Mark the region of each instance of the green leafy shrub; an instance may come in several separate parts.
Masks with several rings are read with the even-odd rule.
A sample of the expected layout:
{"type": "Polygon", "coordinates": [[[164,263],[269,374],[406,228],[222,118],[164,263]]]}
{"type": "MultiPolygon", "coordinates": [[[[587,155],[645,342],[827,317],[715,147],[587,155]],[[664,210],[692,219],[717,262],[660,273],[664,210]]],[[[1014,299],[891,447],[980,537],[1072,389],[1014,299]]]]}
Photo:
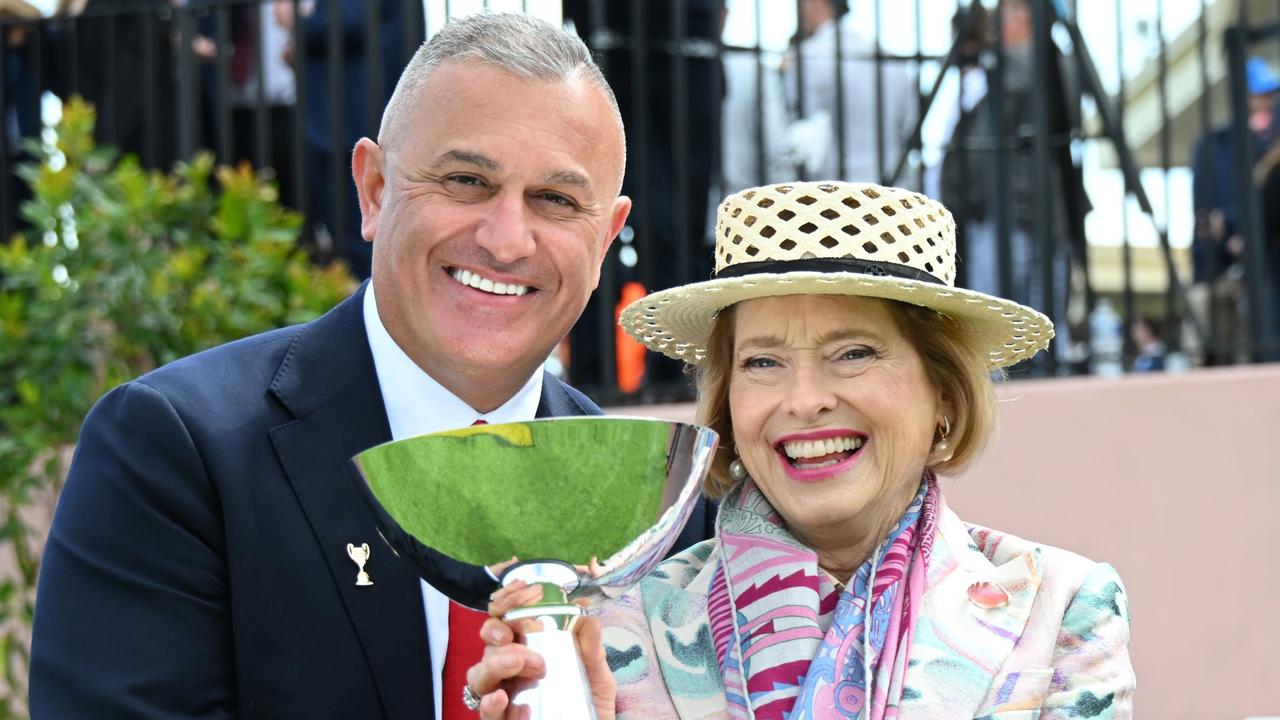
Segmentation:
{"type": "Polygon", "coordinates": [[[25,714],[26,671],[39,553],[48,522],[47,509],[61,484],[82,419],[96,399],[110,388],[166,362],[233,339],[317,316],[351,292],[354,285],[342,267],[317,268],[295,244],[301,217],[279,205],[275,188],[247,167],[216,167],[208,154],[177,165],[172,173],[144,170],[131,155],[118,160],[114,149],[93,147],[94,109],[76,99],[66,105],[57,132],[57,148],[31,145],[36,161],[18,171],[34,192],[21,211],[27,230],[0,246],[0,667],[3,683],[0,716],[25,714]]]}

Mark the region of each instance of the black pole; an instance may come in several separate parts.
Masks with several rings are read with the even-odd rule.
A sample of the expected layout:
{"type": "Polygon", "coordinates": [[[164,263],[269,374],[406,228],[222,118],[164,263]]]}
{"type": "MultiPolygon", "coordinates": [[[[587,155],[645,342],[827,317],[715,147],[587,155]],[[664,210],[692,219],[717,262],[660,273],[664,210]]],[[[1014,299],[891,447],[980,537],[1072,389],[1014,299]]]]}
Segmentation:
{"type": "MultiPolygon", "coordinates": [[[[1057,306],[1055,269],[1059,237],[1054,219],[1056,215],[1050,180],[1051,166],[1049,128],[1051,113],[1049,91],[1060,84],[1060,80],[1052,77],[1054,66],[1052,39],[1050,33],[1050,16],[1046,7],[1048,0],[1030,0],[1029,4],[1032,13],[1034,62],[1037,81],[1033,90],[1032,116],[1033,120],[1032,157],[1034,192],[1036,209],[1035,222],[1036,243],[1040,249],[1041,297],[1045,313],[1056,322],[1065,322],[1066,318],[1057,306]]],[[[1054,375],[1056,370],[1056,352],[1050,351],[1043,356],[1047,374],[1054,375]]]]}
{"type": "Polygon", "coordinates": [[[142,150],[144,166],[154,168],[159,163],[160,151],[159,143],[160,123],[158,110],[160,105],[156,70],[158,66],[154,24],[158,21],[153,13],[144,13],[142,24],[143,50],[143,67],[142,88],[144,100],[144,122],[145,136],[142,150]]]}
{"type": "MultiPolygon", "coordinates": [[[[796,41],[793,48],[795,63],[795,82],[796,102],[795,109],[796,117],[805,118],[806,114],[805,91],[805,64],[802,49],[802,40],[803,28],[800,28],[800,21],[803,11],[802,7],[804,0],[796,0],[796,8],[797,26],[796,41]]],[[[796,175],[799,180],[807,180],[807,169],[803,162],[798,162],[796,169],[796,175]]]]}
{"type": "Polygon", "coordinates": [[[269,123],[266,93],[267,75],[265,53],[266,45],[265,41],[266,29],[258,6],[250,5],[245,9],[251,14],[250,25],[252,32],[253,55],[257,82],[254,99],[253,120],[253,158],[255,169],[260,171],[271,163],[269,149],[269,123]]]}
{"type": "MultiPolygon", "coordinates": [[[[1126,326],[1131,328],[1136,319],[1135,296],[1133,285],[1133,263],[1131,239],[1129,228],[1129,195],[1132,191],[1127,174],[1122,173],[1124,185],[1124,195],[1121,199],[1121,215],[1122,221],[1121,236],[1122,242],[1123,310],[1126,326]]],[[[1124,37],[1123,14],[1121,7],[1121,0],[1115,0],[1116,44],[1117,49],[1116,60],[1119,85],[1116,110],[1119,134],[1124,138],[1125,118],[1127,99],[1127,81],[1124,68],[1124,37]]],[[[1136,349],[1131,332],[1124,332],[1123,337],[1122,360],[1126,368],[1130,367],[1136,353],[1136,349]]],[[[1089,311],[1094,309],[1090,304],[1089,311]]]]}
{"type": "Polygon", "coordinates": [[[219,162],[229,164],[238,158],[233,158],[230,100],[230,62],[233,50],[233,44],[231,25],[231,8],[225,5],[215,8],[215,40],[217,51],[214,68],[216,84],[215,103],[217,121],[216,144],[216,154],[219,162]]]}
{"type": "Polygon", "coordinates": [[[329,233],[336,257],[345,257],[346,250],[343,232],[346,205],[344,201],[344,159],[351,148],[344,148],[344,97],[346,89],[343,84],[345,55],[342,33],[341,4],[337,2],[328,2],[327,7],[326,39],[328,87],[330,95],[329,111],[329,165],[327,172],[329,203],[329,233]]]}
{"type": "Polygon", "coordinates": [[[0,128],[0,244],[8,244],[13,233],[12,220],[19,216],[12,207],[15,197],[13,182],[14,176],[11,165],[11,150],[7,122],[13,101],[8,90],[8,83],[3,81],[8,78],[9,70],[8,44],[7,39],[11,25],[0,22],[0,117],[6,121],[0,128]]]}
{"type": "Polygon", "coordinates": [[[306,153],[304,113],[306,108],[306,61],[301,28],[302,19],[299,13],[301,0],[292,0],[292,10],[293,24],[291,29],[292,63],[295,81],[295,93],[294,106],[290,118],[292,133],[293,192],[292,203],[293,207],[299,210],[307,222],[307,226],[314,232],[316,223],[310,205],[309,184],[320,179],[308,177],[305,161],[306,153]]]}
{"type": "Polygon", "coordinates": [[[380,2],[370,1],[365,3],[364,51],[366,71],[365,104],[366,118],[365,134],[371,134],[375,138],[380,124],[384,94],[383,85],[382,40],[379,32],[381,23],[380,2]]]}
{"type": "Polygon", "coordinates": [[[1246,24],[1227,29],[1226,39],[1230,68],[1232,107],[1232,133],[1236,167],[1237,199],[1240,211],[1240,230],[1245,242],[1245,271],[1249,312],[1248,316],[1250,336],[1249,355],[1254,362],[1267,359],[1270,351],[1270,314],[1265,239],[1258,200],[1253,181],[1254,139],[1247,123],[1248,111],[1245,71],[1247,50],[1245,38],[1246,24]]]}
{"type": "Polygon", "coordinates": [[[995,191],[988,193],[988,218],[993,217],[996,236],[998,281],[1000,294],[1009,298],[1013,285],[1011,254],[1012,210],[1010,202],[1009,156],[1010,148],[1006,133],[1004,108],[1006,99],[1004,72],[1006,60],[1003,27],[1004,4],[996,4],[995,36],[994,48],[995,62],[988,67],[988,89],[990,134],[996,154],[991,183],[995,191]]]}
{"type": "MultiPolygon", "coordinates": [[[[836,133],[836,148],[837,158],[836,171],[838,180],[864,180],[864,178],[849,178],[846,162],[846,150],[849,140],[846,135],[845,106],[844,58],[843,35],[840,16],[834,20],[834,76],[835,90],[834,125],[836,133]]],[[[877,57],[874,63],[878,74],[879,58],[877,57]]],[[[880,105],[877,100],[876,106],[878,118],[880,105]]],[[[876,0],[877,9],[880,3],[876,0]]]]}
{"type": "Polygon", "coordinates": [[[178,60],[179,78],[178,85],[179,101],[178,105],[179,125],[179,159],[188,160],[193,156],[196,145],[196,110],[198,82],[193,54],[193,43],[195,36],[194,18],[189,7],[183,6],[176,8],[176,16],[178,23],[178,60]]]}
{"type": "Polygon", "coordinates": [[[101,18],[99,26],[104,28],[103,35],[103,45],[106,49],[105,56],[106,67],[103,75],[104,85],[100,105],[97,109],[97,122],[99,126],[99,136],[109,144],[120,146],[118,99],[119,87],[118,79],[117,24],[120,15],[111,14],[101,18]]]}
{"type": "Polygon", "coordinates": [[[689,146],[688,137],[689,125],[686,47],[686,9],[684,0],[669,0],[670,26],[672,30],[673,49],[669,65],[672,98],[671,117],[673,136],[674,179],[676,188],[675,218],[676,266],[675,281],[680,284],[688,283],[691,259],[691,245],[696,239],[689,236],[689,207],[690,185],[688,156],[689,146]]]}
{"type": "MultiPolygon", "coordinates": [[[[1156,32],[1159,43],[1158,64],[1158,84],[1160,103],[1161,124],[1160,135],[1160,164],[1162,175],[1165,232],[1167,233],[1171,211],[1172,196],[1169,187],[1169,178],[1171,167],[1171,137],[1169,129],[1171,124],[1168,97],[1168,70],[1167,47],[1163,34],[1165,0],[1157,0],[1156,13],[1156,32]]],[[[1172,318],[1176,316],[1176,303],[1178,295],[1174,290],[1174,285],[1170,282],[1165,289],[1165,318],[1172,318]]],[[[1180,345],[1179,334],[1171,323],[1165,322],[1162,334],[1167,348],[1176,350],[1180,345]]]]}
{"type": "MultiPolygon", "coordinates": [[[[1201,13],[1197,23],[1198,27],[1197,47],[1200,65],[1202,90],[1199,104],[1202,141],[1205,145],[1203,174],[1205,178],[1216,178],[1216,156],[1211,147],[1214,129],[1210,105],[1211,101],[1212,85],[1209,78],[1207,62],[1207,0],[1201,0],[1201,13]]],[[[1218,320],[1217,305],[1212,300],[1212,285],[1217,274],[1218,256],[1215,248],[1206,255],[1210,299],[1207,305],[1207,335],[1197,339],[1207,365],[1216,358],[1220,349],[1216,347],[1218,320]]],[[[1209,218],[1206,212],[1204,217],[1196,216],[1194,233],[1205,235],[1202,241],[1208,241],[1209,218]]],[[[1194,315],[1194,311],[1187,314],[1194,315]]]]}
{"type": "MultiPolygon", "coordinates": [[[[923,67],[923,9],[922,0],[915,0],[915,55],[915,106],[921,117],[923,117],[922,105],[923,97],[920,80],[923,67]]],[[[913,135],[903,146],[902,152],[909,155],[912,150],[920,151],[917,157],[915,186],[923,191],[925,187],[925,164],[923,160],[923,147],[921,139],[913,135]]],[[[895,164],[895,173],[888,184],[897,185],[898,168],[895,164]]]]}
{"type": "Polygon", "coordinates": [[[403,19],[402,52],[402,66],[408,64],[425,38],[425,20],[423,3],[412,0],[402,4],[403,19]]]}
{"type": "MultiPolygon", "coordinates": [[[[881,0],[873,0],[873,20],[875,28],[874,39],[874,96],[875,100],[874,109],[875,114],[874,123],[876,139],[876,180],[881,183],[886,183],[885,172],[886,168],[885,147],[884,97],[883,60],[884,55],[881,40],[881,0]]],[[[837,24],[837,38],[839,35],[839,25],[837,24]]],[[[843,126],[839,129],[843,136],[843,126]]],[[[845,179],[842,172],[841,179],[845,179]]]]}
{"type": "MultiPolygon", "coordinates": [[[[756,140],[755,147],[757,166],[757,185],[763,185],[773,178],[768,178],[769,158],[767,144],[768,140],[765,125],[766,121],[765,108],[765,85],[766,79],[762,48],[763,20],[761,2],[757,1],[754,6],[755,43],[753,51],[755,63],[756,92],[755,119],[756,140]]],[[[739,188],[725,188],[735,191],[739,188]]]]}

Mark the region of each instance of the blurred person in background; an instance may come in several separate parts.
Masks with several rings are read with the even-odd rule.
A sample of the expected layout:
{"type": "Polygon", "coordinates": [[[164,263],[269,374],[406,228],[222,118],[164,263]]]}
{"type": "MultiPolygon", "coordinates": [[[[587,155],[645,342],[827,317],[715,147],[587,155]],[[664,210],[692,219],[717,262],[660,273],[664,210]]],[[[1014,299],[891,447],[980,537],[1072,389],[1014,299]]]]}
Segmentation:
{"type": "Polygon", "coordinates": [[[1131,328],[1131,336],[1136,352],[1132,365],[1133,372],[1148,372],[1161,371],[1165,369],[1165,347],[1159,331],[1159,323],[1155,318],[1143,315],[1135,319],[1131,328]]]}
{"type": "MultiPolygon", "coordinates": [[[[294,18],[292,0],[276,0],[275,17],[282,28],[291,31],[297,21],[302,48],[289,47],[284,51],[295,65],[302,64],[305,78],[303,117],[310,215],[305,233],[328,239],[315,241],[322,250],[329,243],[334,257],[344,260],[357,280],[370,277],[372,250],[360,233],[360,212],[356,191],[345,175],[351,149],[359,138],[374,134],[378,127],[370,127],[368,87],[374,72],[368,65],[366,38],[367,3],[363,0],[303,0],[297,4],[301,18],[294,18]],[[330,6],[336,3],[340,56],[334,59],[340,69],[339,87],[331,86],[329,71],[329,36],[332,14],[330,6]],[[342,175],[338,195],[333,197],[332,166],[337,153],[342,175]],[[340,92],[340,112],[335,116],[332,111],[333,92],[340,92]],[[338,208],[338,227],[333,227],[334,208],[338,208]],[[335,125],[339,143],[335,146],[333,137],[335,125]]],[[[374,89],[381,107],[389,100],[399,75],[404,0],[369,0],[378,3],[378,45],[373,54],[380,86],[374,89]]]]}
{"type": "MultiPolygon", "coordinates": [[[[781,181],[794,175],[793,152],[786,139],[787,123],[786,106],[780,68],[751,49],[731,49],[726,46],[721,57],[725,83],[721,117],[722,157],[721,188],[713,195],[718,198],[747,188],[781,181]]],[[[729,13],[727,5],[722,10],[721,34],[729,13]]],[[[713,216],[715,203],[707,203],[713,216]]],[[[712,217],[708,225],[715,223],[712,217]]]]}
{"type": "MultiPolygon", "coordinates": [[[[1052,321],[1032,308],[954,287],[954,224],[947,209],[917,193],[869,184],[818,182],[767,186],[728,197],[718,214],[715,279],[653,294],[624,310],[622,324],[638,341],[696,366],[699,420],[722,438],[705,490],[722,500],[714,537],[670,559],[580,625],[579,640],[599,718],[653,718],[1083,718],[1131,720],[1135,680],[1129,656],[1129,613],[1124,587],[1114,568],[1053,547],[964,522],[946,505],[937,475],[958,472],[977,457],[998,423],[992,374],[1046,348],[1053,335],[1052,321]]],[[[538,601],[542,589],[515,583],[496,593],[484,628],[489,649],[467,678],[485,720],[501,719],[509,699],[505,678],[537,675],[544,659],[512,640],[522,628],[499,619],[511,607],[538,601]]]]}
{"type": "MultiPolygon", "coordinates": [[[[1192,246],[1193,283],[1188,292],[1189,303],[1203,330],[1212,335],[1204,339],[1208,346],[1201,349],[1203,363],[1209,365],[1229,364],[1243,359],[1246,329],[1243,319],[1244,271],[1242,263],[1245,247],[1241,231],[1243,224],[1239,199],[1241,192],[1258,192],[1256,187],[1239,188],[1232,129],[1229,124],[1209,132],[1197,141],[1193,161],[1193,199],[1195,222],[1192,246]]],[[[1246,62],[1246,82],[1248,94],[1248,124],[1252,137],[1252,165],[1263,186],[1274,162],[1263,159],[1277,138],[1276,99],[1280,89],[1280,78],[1264,59],[1254,57],[1246,62]]]]}
{"type": "MultiPolygon", "coordinates": [[[[999,89],[991,87],[989,74],[981,81],[974,77],[966,81],[986,90],[981,100],[959,115],[943,160],[940,187],[941,198],[962,226],[967,252],[960,257],[967,288],[988,294],[1005,296],[1049,314],[1058,329],[1057,357],[1065,360],[1070,344],[1067,315],[1072,262],[1085,263],[1084,217],[1092,209],[1084,189],[1082,172],[1072,156],[1069,139],[1073,128],[1079,128],[1079,109],[1074,102],[1072,63],[1051,40],[1046,28],[1041,29],[1044,41],[1050,43],[1050,86],[1040,88],[1034,58],[1036,30],[1028,0],[1003,0],[991,20],[999,20],[1004,62],[1000,70],[1003,80],[999,89]],[[1050,214],[1049,254],[1044,253],[1045,239],[1034,236],[1038,212],[1033,151],[1035,104],[1038,92],[1048,93],[1050,150],[1049,195],[1044,211],[1050,214]],[[1012,286],[1001,288],[998,225],[995,215],[998,201],[1008,204],[1011,218],[1009,256],[1012,286]],[[993,179],[997,162],[1007,162],[1007,195],[997,200],[993,179]],[[993,137],[992,94],[1000,91],[1003,137],[993,137]],[[1041,269],[1046,262],[1052,264],[1053,296],[1046,296],[1041,269]]],[[[976,39],[996,37],[994,29],[975,35],[976,39]]],[[[979,49],[979,56],[992,51],[990,47],[979,49]]]]}
{"type": "Polygon", "coordinates": [[[784,68],[789,102],[797,118],[789,130],[791,145],[803,148],[805,173],[808,177],[880,182],[885,173],[892,173],[914,127],[918,113],[918,90],[905,62],[876,59],[877,46],[854,26],[845,0],[800,0],[798,7],[798,41],[784,68]],[[839,71],[842,84],[837,84],[837,50],[841,59],[839,71]],[[877,72],[882,94],[877,99],[877,72]],[[841,169],[841,142],[843,142],[843,173],[841,169]]]}

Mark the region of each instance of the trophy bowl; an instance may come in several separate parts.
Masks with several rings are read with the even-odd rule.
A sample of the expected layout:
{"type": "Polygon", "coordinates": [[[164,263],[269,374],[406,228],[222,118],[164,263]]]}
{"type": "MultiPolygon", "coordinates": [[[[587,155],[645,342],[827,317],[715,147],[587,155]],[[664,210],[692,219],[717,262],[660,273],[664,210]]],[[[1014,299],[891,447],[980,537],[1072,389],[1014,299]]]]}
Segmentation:
{"type": "Polygon", "coordinates": [[[532,620],[537,632],[524,631],[523,641],[546,657],[547,676],[516,691],[511,703],[528,707],[532,718],[594,718],[594,710],[571,630],[587,607],[620,595],[649,573],[671,548],[694,507],[718,443],[717,433],[702,426],[642,418],[576,417],[479,426],[409,438],[374,447],[352,458],[359,489],[376,515],[381,535],[397,554],[415,564],[422,577],[453,600],[484,611],[488,596],[440,581],[444,565],[468,564],[473,572],[515,556],[521,559],[500,578],[504,584],[519,580],[543,586],[543,600],[533,606],[513,609],[506,620],[532,620]],[[596,574],[578,571],[598,558],[596,574]]]}

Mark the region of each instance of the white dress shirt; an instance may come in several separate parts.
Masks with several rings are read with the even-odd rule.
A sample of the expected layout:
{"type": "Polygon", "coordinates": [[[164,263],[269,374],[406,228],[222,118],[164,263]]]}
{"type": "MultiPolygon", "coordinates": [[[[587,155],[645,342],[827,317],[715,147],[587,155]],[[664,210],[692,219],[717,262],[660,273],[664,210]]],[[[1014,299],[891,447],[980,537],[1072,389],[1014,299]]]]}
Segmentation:
{"type": "MultiPolygon", "coordinates": [[[[372,281],[366,287],[363,309],[367,335],[393,441],[424,434],[467,427],[482,419],[491,424],[534,420],[540,400],[542,388],[542,369],[538,368],[519,391],[505,403],[490,413],[481,414],[450,392],[410,359],[389,334],[379,317],[372,281]]],[[[448,599],[424,581],[421,585],[426,618],[433,679],[435,718],[442,717],[442,672],[448,644],[448,599]]]]}

